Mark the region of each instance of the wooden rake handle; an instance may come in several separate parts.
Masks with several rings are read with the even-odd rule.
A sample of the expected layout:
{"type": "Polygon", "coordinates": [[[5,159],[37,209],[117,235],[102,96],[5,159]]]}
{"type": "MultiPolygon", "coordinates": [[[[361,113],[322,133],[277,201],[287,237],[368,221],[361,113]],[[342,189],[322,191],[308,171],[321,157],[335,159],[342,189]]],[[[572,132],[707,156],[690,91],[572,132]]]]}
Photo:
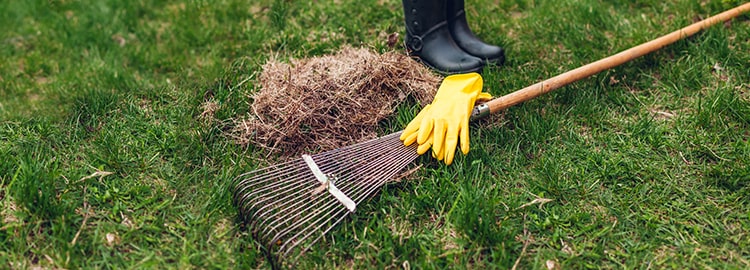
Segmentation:
{"type": "Polygon", "coordinates": [[[688,26],[655,39],[641,44],[621,52],[566,72],[516,91],[501,97],[496,98],[490,101],[476,107],[471,118],[484,116],[491,113],[495,113],[520,103],[537,97],[577,81],[594,75],[602,71],[607,70],[649,53],[653,52],[684,38],[691,36],[700,31],[721,22],[729,20],[742,14],[750,10],[750,2],[739,6],[690,25],[688,26]]]}

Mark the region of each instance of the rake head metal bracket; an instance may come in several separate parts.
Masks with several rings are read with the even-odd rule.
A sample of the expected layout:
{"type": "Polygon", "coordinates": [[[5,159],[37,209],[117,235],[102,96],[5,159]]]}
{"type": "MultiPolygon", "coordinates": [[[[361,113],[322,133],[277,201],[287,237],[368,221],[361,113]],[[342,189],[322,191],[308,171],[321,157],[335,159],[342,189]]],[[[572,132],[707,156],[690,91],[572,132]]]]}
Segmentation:
{"type": "Polygon", "coordinates": [[[352,213],[355,212],[356,207],[356,203],[352,200],[335,186],[334,181],[336,178],[332,175],[330,177],[323,173],[317,165],[311,156],[307,155],[302,155],[303,159],[311,171],[315,176],[320,183],[322,188],[324,188],[352,213]]]}

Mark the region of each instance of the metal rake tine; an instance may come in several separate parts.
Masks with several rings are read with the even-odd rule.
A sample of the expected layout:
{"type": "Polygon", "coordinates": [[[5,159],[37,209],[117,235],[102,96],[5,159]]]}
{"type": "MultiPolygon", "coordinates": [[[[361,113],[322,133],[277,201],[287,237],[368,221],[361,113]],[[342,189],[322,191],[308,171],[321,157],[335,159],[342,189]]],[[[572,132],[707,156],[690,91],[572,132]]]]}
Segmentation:
{"type": "Polygon", "coordinates": [[[300,213],[301,215],[288,215],[284,218],[279,218],[267,224],[262,224],[268,227],[273,226],[270,231],[272,231],[280,225],[294,221],[295,224],[284,231],[289,231],[305,224],[311,217],[315,217],[319,215],[326,215],[328,210],[332,207],[339,206],[341,205],[339,201],[334,199],[330,194],[321,192],[321,194],[315,195],[309,192],[301,194],[300,198],[303,198],[292,205],[280,210],[281,212],[292,213],[300,213]],[[307,218],[306,218],[302,215],[307,215],[307,218]]]}
{"type": "Polygon", "coordinates": [[[286,239],[290,240],[282,244],[283,248],[294,249],[299,244],[304,242],[308,236],[317,231],[324,225],[329,222],[334,216],[330,215],[330,209],[337,206],[349,212],[335,200],[329,200],[325,205],[323,209],[327,211],[322,211],[316,212],[316,215],[310,216],[296,223],[296,224],[281,231],[271,240],[273,241],[277,241],[290,233],[295,233],[286,239]],[[317,218],[318,214],[324,214],[322,218],[317,218]],[[316,227],[315,225],[319,223],[322,223],[316,227]],[[292,247],[287,245],[292,244],[292,247]],[[307,233],[303,232],[310,231],[307,233]]]}
{"type": "MultiPolygon", "coordinates": [[[[289,245],[296,245],[298,243],[304,243],[305,240],[316,231],[327,224],[330,225],[323,234],[339,223],[342,218],[348,213],[348,209],[344,209],[337,201],[333,200],[328,197],[327,203],[323,206],[323,210],[319,209],[315,210],[315,214],[297,222],[295,226],[288,228],[284,231],[278,233],[276,237],[271,241],[274,242],[285,236],[286,233],[290,232],[299,231],[293,236],[287,238],[291,240],[284,243],[285,247],[289,245]],[[331,208],[335,208],[336,206],[340,206],[338,213],[325,219],[321,219],[317,217],[319,213],[323,214],[328,213],[331,208]],[[342,215],[338,220],[331,223],[331,220],[337,215],[342,215]],[[299,228],[303,226],[307,226],[307,228],[299,228]]],[[[370,158],[368,160],[369,163],[381,157],[380,153],[377,155],[364,155],[360,152],[359,158],[363,156],[370,158]]],[[[379,148],[383,154],[391,151],[393,147],[382,147],[382,143],[379,148]]],[[[399,139],[397,144],[387,144],[404,148],[399,139]]],[[[389,178],[393,173],[386,172],[384,176],[389,178]]],[[[285,253],[291,252],[295,247],[291,247],[285,253]]],[[[351,165],[362,165],[362,162],[358,162],[351,165]]],[[[361,178],[361,175],[354,175],[351,177],[361,178]]],[[[346,176],[342,179],[349,179],[350,177],[346,176]]],[[[313,243],[317,241],[317,238],[311,241],[313,243]]],[[[416,149],[413,150],[416,156],[416,149]]],[[[351,192],[349,195],[354,196],[351,192]]],[[[397,170],[401,170],[400,166],[397,170]]],[[[379,178],[383,176],[375,176],[379,178]]],[[[308,212],[311,208],[307,208],[308,212]]]]}
{"type": "MultiPolygon", "coordinates": [[[[312,192],[315,188],[319,186],[317,181],[314,176],[309,170],[306,166],[302,171],[303,175],[297,183],[299,183],[298,187],[294,187],[290,190],[285,188],[284,197],[280,198],[280,201],[288,201],[299,197],[300,199],[291,204],[286,204],[280,207],[276,205],[267,205],[263,207],[256,212],[256,215],[261,216],[266,216],[273,212],[296,213],[310,208],[319,206],[322,202],[320,199],[325,198],[323,193],[322,195],[313,197],[312,192]],[[308,208],[304,208],[306,204],[308,208]]],[[[264,219],[261,223],[255,224],[259,227],[270,227],[270,230],[265,229],[264,232],[268,231],[271,232],[279,225],[289,222],[298,217],[294,215],[287,215],[287,217],[273,217],[268,219],[264,219]]]]}
{"type": "Polygon", "coordinates": [[[351,181],[342,181],[342,179],[349,179],[351,174],[362,174],[362,165],[373,161],[374,160],[382,159],[384,155],[390,154],[392,152],[398,147],[403,147],[398,139],[398,145],[391,142],[380,140],[381,144],[376,147],[366,148],[356,151],[356,155],[340,155],[334,158],[330,158],[320,162],[320,169],[325,172],[331,172],[336,180],[336,186],[343,191],[347,187],[351,185],[351,181]]]}
{"type": "Polygon", "coordinates": [[[289,161],[288,161],[273,165],[262,168],[256,169],[252,171],[241,174],[236,177],[235,176],[234,184],[239,184],[240,181],[248,175],[256,174],[261,173],[266,171],[275,170],[282,168],[291,164],[295,162],[295,160],[291,160],[289,161]]]}
{"type": "MultiPolygon", "coordinates": [[[[253,189],[252,192],[248,193],[247,196],[251,200],[255,198],[266,198],[270,199],[276,197],[280,193],[267,192],[277,190],[282,186],[289,185],[298,185],[302,184],[302,180],[292,179],[292,181],[286,181],[285,176],[296,174],[300,172],[304,172],[304,169],[300,167],[301,168],[290,169],[281,174],[273,175],[263,175],[266,177],[261,177],[261,179],[255,179],[254,184],[246,186],[247,190],[248,189],[255,186],[263,185],[257,189],[253,189]],[[263,196],[264,192],[266,194],[273,194],[269,196],[263,196]],[[278,181],[282,179],[285,181],[278,181]]],[[[263,200],[254,203],[249,207],[254,208],[259,204],[263,202],[263,200]]]]}
{"type": "MultiPolygon", "coordinates": [[[[300,239],[294,242],[287,242],[280,248],[280,252],[286,249],[280,256],[284,257],[294,250],[297,245],[302,244],[307,246],[299,248],[300,252],[304,252],[313,246],[316,242],[337,225],[348,215],[349,211],[343,207],[340,207],[339,210],[332,215],[324,222],[317,222],[312,224],[320,224],[314,227],[308,227],[307,233],[301,236],[305,231],[304,229],[288,239],[300,239]],[[305,244],[305,240],[311,236],[322,227],[328,224],[329,226],[316,237],[305,244]],[[339,216],[339,218],[331,223],[332,218],[339,216]],[[293,246],[286,247],[291,244],[293,246]]],[[[408,151],[402,151],[396,160],[398,161],[397,166],[393,166],[390,170],[383,171],[370,179],[376,179],[377,185],[369,185],[371,188],[362,194],[357,193],[353,199],[358,202],[360,202],[367,198],[371,193],[400,171],[404,167],[414,160],[417,156],[415,148],[411,149],[407,148],[408,151]]],[[[334,207],[336,204],[332,204],[334,207]]]]}
{"type": "MultiPolygon", "coordinates": [[[[383,147],[386,152],[368,160],[363,160],[357,164],[358,170],[354,170],[346,171],[342,176],[343,179],[353,179],[374,177],[373,176],[370,171],[381,169],[383,165],[382,159],[386,157],[389,161],[396,154],[413,151],[416,157],[416,149],[403,146],[400,140],[396,142],[387,142],[388,144],[383,147]]],[[[353,186],[362,186],[361,179],[356,181],[344,181],[339,188],[344,192],[351,193],[354,191],[353,186]]],[[[396,167],[400,170],[402,167],[398,165],[396,166],[390,166],[390,164],[385,168],[392,167],[396,167]]]]}
{"type": "Polygon", "coordinates": [[[288,161],[278,165],[260,169],[245,173],[235,178],[235,188],[234,193],[235,195],[235,199],[243,194],[245,190],[253,185],[253,183],[258,183],[257,179],[251,182],[249,180],[254,178],[261,177],[269,174],[264,174],[270,171],[278,171],[280,170],[285,171],[289,171],[285,168],[294,167],[295,163],[300,163],[295,160],[293,161],[288,161]]]}
{"type": "MultiPolygon", "coordinates": [[[[406,152],[397,159],[399,165],[391,167],[390,170],[382,171],[378,174],[370,178],[375,180],[376,185],[368,185],[369,189],[364,189],[367,191],[364,193],[359,193],[353,192],[353,200],[359,203],[363,201],[371,195],[372,191],[376,190],[384,184],[388,179],[392,177],[396,174],[405,166],[419,156],[416,153],[416,149],[414,149],[414,153],[406,152]]],[[[342,207],[333,215],[336,216],[343,214],[342,220],[348,213],[348,210],[342,207]]],[[[327,229],[324,233],[328,231],[340,221],[336,221],[331,227],[327,229]]]]}
{"type": "Polygon", "coordinates": [[[328,161],[332,161],[337,164],[340,164],[346,162],[351,164],[351,160],[346,160],[347,157],[361,157],[363,151],[368,151],[371,149],[379,149],[382,147],[376,143],[382,142],[380,141],[376,142],[370,142],[362,143],[356,148],[351,147],[343,149],[332,150],[322,154],[312,156],[313,159],[320,164],[321,169],[328,165],[334,165],[326,162],[328,161]]]}
{"type": "MultiPolygon", "coordinates": [[[[243,209],[248,212],[259,204],[272,199],[277,199],[277,197],[286,194],[284,193],[277,193],[276,195],[266,196],[257,196],[257,194],[271,190],[278,190],[278,187],[288,182],[279,181],[283,183],[267,186],[244,196],[242,199],[238,200],[243,209]],[[256,200],[253,205],[248,206],[248,204],[253,202],[254,198],[256,200]],[[245,200],[250,200],[249,202],[245,200]]],[[[254,174],[267,173],[280,170],[286,171],[286,173],[282,175],[278,175],[274,174],[270,175],[254,176],[257,177],[272,179],[307,171],[308,169],[303,163],[298,160],[294,161],[286,162],[285,165],[293,164],[294,170],[289,170],[285,168],[290,166],[276,166],[262,170],[255,171],[254,174]]],[[[328,151],[319,156],[327,160],[332,154],[337,154],[357,151],[353,146],[339,151],[328,151]]],[[[248,189],[254,186],[260,185],[262,179],[254,179],[256,183],[246,184],[237,190],[237,194],[243,194],[248,189]]],[[[375,144],[377,140],[372,140],[359,145],[371,145],[375,144]]],[[[301,185],[307,184],[305,180],[294,181],[296,185],[301,185]]],[[[263,211],[262,208],[255,211],[257,215],[259,211],[263,211]]],[[[287,191],[286,198],[291,196],[287,191]]]]}
{"type": "MultiPolygon", "coordinates": [[[[292,204],[286,204],[280,207],[278,205],[270,204],[264,205],[255,212],[258,217],[267,217],[264,219],[253,225],[256,226],[271,226],[280,222],[284,222],[293,219],[294,215],[286,215],[290,218],[285,219],[277,218],[266,218],[269,217],[273,217],[273,212],[293,213],[297,212],[299,208],[304,206],[307,202],[304,200],[297,200],[292,204]]],[[[284,191],[283,193],[278,193],[283,197],[278,198],[282,203],[297,198],[307,198],[306,195],[309,195],[315,188],[309,184],[302,183],[301,185],[305,185],[309,188],[301,187],[293,187],[284,191]]],[[[314,176],[311,175],[311,180],[314,181],[314,176]]],[[[314,202],[314,204],[318,204],[318,202],[314,202]]]]}
{"type": "MultiPolygon", "coordinates": [[[[278,209],[281,211],[290,211],[295,212],[300,210],[300,208],[299,207],[293,208],[293,207],[304,203],[303,201],[299,201],[293,205],[285,208],[286,209],[278,209]]],[[[325,163],[325,169],[334,169],[329,171],[336,171],[337,173],[336,166],[337,165],[332,165],[329,163],[325,163]]],[[[334,159],[330,159],[325,162],[329,162],[334,161],[338,164],[340,163],[336,160],[334,159]]],[[[385,152],[389,152],[392,150],[386,148],[382,151],[385,152]]],[[[311,205],[310,207],[301,210],[305,211],[314,205],[311,205]]],[[[309,178],[313,178],[312,175],[308,175],[309,178]]],[[[360,165],[358,164],[347,164],[350,165],[360,165]]],[[[316,204],[313,206],[317,206],[317,202],[316,204]]],[[[273,224],[267,224],[269,226],[273,224]]],[[[400,146],[400,142],[399,140],[399,144],[400,146]]],[[[311,197],[313,196],[309,196],[307,197],[311,197]]]]}
{"type": "MultiPolygon", "coordinates": [[[[344,219],[348,215],[348,210],[342,207],[343,211],[339,211],[335,214],[330,216],[327,222],[321,224],[315,227],[307,227],[309,232],[302,236],[302,238],[293,245],[288,247],[285,252],[280,255],[287,256],[292,251],[300,244],[302,244],[306,246],[299,248],[299,252],[301,253],[305,252],[311,248],[315,243],[344,219]],[[305,241],[317,231],[326,224],[331,224],[325,230],[321,231],[319,235],[311,240],[306,244],[305,241]],[[340,217],[332,223],[330,223],[332,219],[340,215],[340,217]]],[[[298,236],[305,231],[301,231],[294,236],[298,236]]],[[[285,245],[289,243],[285,243],[285,245]]]]}
{"type": "MultiPolygon", "coordinates": [[[[285,213],[304,213],[302,214],[312,213],[313,215],[326,214],[321,208],[327,209],[332,205],[334,206],[340,204],[337,200],[335,200],[326,193],[318,194],[312,194],[312,191],[319,186],[317,181],[310,172],[309,178],[311,182],[315,181],[315,185],[311,185],[311,188],[307,189],[302,192],[298,189],[294,194],[290,194],[281,200],[285,201],[288,199],[301,198],[293,203],[284,205],[275,209],[270,208],[258,215],[264,216],[274,211],[285,213]]],[[[266,219],[260,223],[257,224],[258,227],[265,227],[264,232],[272,232],[275,231],[278,226],[293,222],[297,224],[304,224],[305,220],[297,220],[301,217],[298,215],[286,215],[286,217],[274,217],[271,219],[266,219]]],[[[297,228],[294,226],[289,228],[292,229],[297,228]]],[[[263,236],[268,234],[264,233],[263,236]]]]}
{"type": "MultiPolygon", "coordinates": [[[[328,193],[313,195],[312,191],[319,187],[319,183],[306,164],[296,158],[295,160],[243,174],[236,178],[235,199],[241,210],[248,215],[252,214],[250,224],[259,240],[266,242],[267,251],[277,250],[276,254],[283,256],[297,250],[304,252],[346,217],[350,211],[328,193]],[[283,241],[278,247],[274,246],[283,241]]],[[[389,155],[401,158],[404,147],[398,137],[400,133],[396,132],[382,137],[346,147],[321,153],[313,156],[317,163],[321,164],[319,169],[333,176],[334,181],[344,192],[358,201],[362,200],[388,180],[379,178],[390,178],[403,168],[402,162],[396,162],[396,168],[379,171],[378,161],[389,155]],[[340,178],[332,175],[342,175],[340,178]],[[377,186],[365,187],[373,184],[377,186]],[[363,190],[366,194],[359,194],[363,190]]],[[[406,149],[416,157],[416,149],[406,149]]]]}
{"type": "Polygon", "coordinates": [[[378,147],[381,142],[385,140],[389,140],[399,136],[400,136],[401,132],[395,132],[382,137],[373,139],[355,144],[332,150],[311,156],[314,158],[322,158],[326,156],[333,155],[339,155],[343,153],[355,153],[361,149],[371,147],[378,147]]]}
{"type": "MultiPolygon", "coordinates": [[[[363,144],[361,148],[352,148],[344,150],[338,151],[331,151],[325,155],[316,155],[311,157],[319,164],[321,169],[330,170],[329,167],[333,166],[340,167],[346,167],[355,165],[358,158],[362,158],[364,152],[365,153],[370,154],[374,150],[378,150],[383,151],[382,146],[378,145],[367,144],[363,144]]],[[[335,169],[339,170],[340,168],[335,169]]]]}
{"type": "Polygon", "coordinates": [[[262,193],[264,190],[278,188],[281,184],[275,184],[271,183],[273,184],[267,185],[260,189],[256,189],[240,198],[238,203],[242,208],[243,210],[248,211],[255,209],[255,211],[262,210],[257,208],[257,206],[270,200],[274,200],[274,199],[281,194],[275,193],[267,193],[267,195],[260,195],[257,193],[262,193]]]}
{"type": "MultiPolygon", "coordinates": [[[[313,216],[309,216],[292,227],[286,229],[283,233],[285,233],[296,231],[298,232],[288,239],[295,239],[295,242],[288,242],[284,244],[295,244],[288,248],[291,250],[299,244],[304,243],[309,236],[320,230],[321,226],[330,225],[321,235],[328,231],[333,227],[338,224],[341,219],[350,213],[350,212],[337,201],[329,198],[323,209],[326,211],[320,211],[315,213],[322,213],[326,214],[327,218],[320,219],[313,216]],[[331,223],[334,217],[341,215],[338,221],[331,223]],[[332,212],[337,206],[339,210],[334,215],[330,215],[332,212]]],[[[315,243],[316,239],[310,243],[315,243]]]]}
{"type": "MultiPolygon", "coordinates": [[[[322,220],[309,217],[305,221],[310,220],[314,221],[311,225],[319,224],[314,227],[307,226],[311,229],[305,235],[305,230],[301,230],[289,239],[300,239],[295,243],[288,242],[284,245],[293,244],[304,244],[304,241],[322,227],[328,224],[329,226],[316,238],[312,240],[305,248],[301,248],[302,251],[309,249],[317,240],[343,220],[348,215],[349,211],[343,207],[339,207],[337,212],[329,217],[328,219],[322,220]],[[337,216],[342,216],[338,219],[331,224],[331,220],[337,216]]],[[[407,151],[401,151],[396,165],[371,177],[377,185],[371,185],[369,191],[364,194],[355,193],[350,193],[350,196],[356,196],[353,200],[360,202],[368,197],[372,190],[375,190],[400,171],[401,169],[418,156],[415,148],[413,149],[407,148],[402,145],[400,147],[406,148],[407,151]]],[[[326,209],[340,205],[334,201],[327,206],[326,209]]],[[[285,255],[293,250],[295,246],[293,246],[283,254],[285,255]]],[[[299,225],[308,224],[305,222],[300,222],[299,225]]],[[[364,180],[362,179],[354,179],[353,183],[357,180],[364,180]]],[[[373,167],[374,162],[368,167],[373,167]]],[[[292,228],[287,229],[292,231],[292,228]]]]}
{"type": "MultiPolygon", "coordinates": [[[[255,212],[255,219],[251,223],[252,227],[256,228],[256,235],[261,238],[266,238],[266,236],[269,232],[269,229],[275,229],[270,227],[280,222],[284,223],[292,221],[291,219],[287,220],[281,218],[277,216],[281,213],[290,213],[275,206],[272,207],[267,209],[262,209],[255,212]]],[[[295,193],[292,193],[292,195],[300,195],[300,191],[295,193]]]]}
{"type": "MultiPolygon", "coordinates": [[[[390,154],[398,146],[404,147],[401,142],[396,136],[377,141],[379,142],[375,145],[364,145],[365,147],[360,148],[351,155],[348,153],[341,153],[335,158],[341,163],[346,162],[346,164],[354,167],[347,167],[346,170],[357,169],[356,166],[364,161],[380,158],[384,155],[390,154]],[[394,144],[394,139],[399,143],[394,144]]],[[[324,162],[320,169],[326,168],[326,164],[324,162]]],[[[337,173],[341,173],[338,170],[337,173]]]]}
{"type": "Polygon", "coordinates": [[[301,167],[300,169],[286,170],[286,173],[279,175],[262,175],[247,179],[247,182],[252,182],[245,185],[240,191],[243,195],[238,201],[238,203],[244,210],[249,211],[254,208],[259,204],[274,198],[279,195],[277,194],[266,192],[272,194],[267,196],[261,195],[265,192],[270,190],[277,189],[281,186],[299,184],[298,182],[280,181],[274,181],[284,176],[298,172],[304,172],[301,167]],[[266,185],[258,189],[254,189],[248,193],[246,190],[259,185],[266,185]]]}
{"type": "MultiPolygon", "coordinates": [[[[345,218],[348,211],[345,211],[344,214],[328,215],[323,219],[310,219],[317,222],[310,223],[306,226],[298,230],[287,229],[287,231],[282,233],[285,235],[296,232],[294,235],[286,237],[288,240],[282,243],[277,252],[280,257],[285,257],[293,252],[298,255],[297,257],[305,252],[317,242],[322,237],[336,225],[345,218]],[[329,226],[324,230],[320,229],[327,225],[329,226]],[[310,238],[312,236],[315,238],[310,238]]],[[[341,209],[345,209],[339,205],[338,205],[341,209]]],[[[296,262],[296,259],[290,263],[296,262]]]]}
{"type": "MultiPolygon", "coordinates": [[[[329,215],[331,208],[342,207],[341,203],[326,192],[325,194],[315,195],[305,194],[302,200],[294,204],[294,208],[287,208],[282,212],[293,213],[300,213],[300,215],[292,216],[290,215],[284,218],[279,218],[274,221],[264,225],[271,228],[265,231],[273,232],[278,230],[275,230],[280,226],[291,222],[295,223],[285,229],[278,231],[277,235],[273,238],[272,243],[284,237],[287,233],[300,229],[304,230],[303,226],[307,226],[314,223],[329,215]]],[[[295,239],[294,235],[293,237],[287,237],[290,239],[295,239]]]]}
{"type": "Polygon", "coordinates": [[[375,188],[381,186],[384,184],[399,172],[405,167],[420,156],[416,153],[416,145],[409,151],[404,151],[400,157],[396,159],[398,166],[393,166],[391,171],[388,173],[388,177],[383,177],[377,180],[379,182],[378,185],[370,185],[370,189],[366,191],[363,197],[368,197],[378,189],[375,188]]]}
{"type": "MultiPolygon", "coordinates": [[[[352,199],[360,203],[371,194],[415,159],[418,157],[415,149],[406,148],[397,154],[400,155],[395,156],[393,166],[390,166],[379,173],[362,180],[363,184],[354,187],[350,193],[360,195],[352,199]]],[[[374,170],[378,169],[376,162],[369,163],[367,167],[374,170]]]]}
{"type": "MultiPolygon", "coordinates": [[[[267,219],[257,225],[259,226],[263,225],[265,227],[264,232],[269,232],[262,234],[265,236],[277,229],[277,227],[289,223],[298,224],[302,224],[307,220],[299,220],[300,216],[292,214],[297,213],[312,213],[313,215],[326,214],[321,210],[315,210],[315,207],[319,209],[327,203],[324,199],[315,200],[311,203],[307,200],[302,200],[293,204],[292,206],[281,209],[277,209],[277,212],[282,213],[288,213],[293,215],[286,215],[286,217],[277,217],[272,219],[267,219]],[[312,212],[317,211],[319,212],[312,212]]],[[[330,205],[334,205],[339,201],[333,200],[328,200],[331,201],[330,205]]],[[[293,225],[290,228],[291,230],[297,226],[293,225]]],[[[269,234],[266,238],[270,238],[269,234]]]]}

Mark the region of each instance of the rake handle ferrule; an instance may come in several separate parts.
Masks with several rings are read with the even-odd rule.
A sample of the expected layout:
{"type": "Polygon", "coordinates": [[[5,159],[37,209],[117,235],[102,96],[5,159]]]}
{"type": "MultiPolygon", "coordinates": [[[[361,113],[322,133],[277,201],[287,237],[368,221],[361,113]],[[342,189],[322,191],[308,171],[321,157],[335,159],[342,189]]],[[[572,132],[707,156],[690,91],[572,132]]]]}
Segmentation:
{"type": "Polygon", "coordinates": [[[483,118],[491,114],[490,107],[485,103],[483,103],[475,106],[470,116],[470,121],[472,121],[483,118]]]}
{"type": "MultiPolygon", "coordinates": [[[[731,9],[723,12],[670,33],[653,40],[646,42],[621,52],[566,72],[516,91],[504,96],[499,97],[476,107],[475,110],[481,106],[488,106],[491,113],[495,113],[525,101],[527,101],[577,81],[589,77],[598,73],[615,67],[639,57],[660,49],[675,42],[695,34],[718,23],[726,21],[738,16],[746,12],[750,11],[750,3],[746,3],[731,9]]],[[[474,114],[472,114],[472,120],[474,120],[474,114]]]]}

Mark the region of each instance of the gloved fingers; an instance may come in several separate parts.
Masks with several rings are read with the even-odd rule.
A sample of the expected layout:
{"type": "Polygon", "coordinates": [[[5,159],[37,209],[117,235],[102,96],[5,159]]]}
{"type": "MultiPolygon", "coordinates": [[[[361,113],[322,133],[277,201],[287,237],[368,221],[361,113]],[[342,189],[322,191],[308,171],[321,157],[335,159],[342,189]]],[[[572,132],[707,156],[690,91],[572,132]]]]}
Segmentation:
{"type": "Polygon", "coordinates": [[[469,95],[474,96],[481,91],[482,84],[481,77],[478,73],[466,73],[462,74],[457,74],[448,76],[444,78],[440,86],[433,102],[434,105],[436,101],[445,100],[449,102],[455,102],[452,97],[469,95]]]}
{"type": "Polygon", "coordinates": [[[432,154],[433,158],[435,158],[439,161],[440,161],[444,160],[445,156],[445,148],[442,149],[438,152],[435,151],[435,148],[433,148],[432,154]]]}
{"type": "Polygon", "coordinates": [[[420,145],[423,144],[429,140],[427,139],[431,140],[433,131],[433,119],[429,118],[426,118],[421,121],[419,128],[418,134],[417,141],[420,145]]]}
{"type": "Polygon", "coordinates": [[[475,72],[470,73],[456,74],[445,77],[443,81],[443,85],[447,87],[459,87],[463,89],[468,88],[473,88],[478,82],[480,88],[482,83],[482,76],[475,72]]]}
{"type": "Polygon", "coordinates": [[[434,100],[433,99],[433,103],[450,97],[456,90],[461,90],[462,81],[464,80],[464,74],[456,74],[454,75],[450,75],[444,78],[439,87],[434,100]]]}
{"type": "Polygon", "coordinates": [[[419,145],[418,150],[418,154],[422,154],[431,149],[432,149],[431,154],[432,157],[442,161],[443,158],[443,153],[440,153],[436,152],[434,147],[431,146],[433,146],[432,142],[434,141],[434,135],[430,134],[429,138],[425,144],[419,145]]]}
{"type": "Polygon", "coordinates": [[[463,89],[462,92],[470,94],[476,96],[479,92],[480,94],[483,84],[482,76],[477,73],[470,73],[466,74],[463,74],[461,87],[463,89]]]}
{"type": "Polygon", "coordinates": [[[451,165],[453,161],[455,152],[455,150],[450,151],[446,150],[445,157],[443,161],[444,161],[446,165],[451,165]]]}
{"type": "Polygon", "coordinates": [[[416,131],[419,129],[410,128],[410,123],[402,132],[399,138],[400,140],[405,141],[405,139],[412,135],[412,134],[416,134],[416,131]]]}
{"type": "Polygon", "coordinates": [[[432,135],[430,135],[426,143],[418,145],[417,152],[420,156],[421,155],[425,153],[432,147],[432,143],[433,139],[432,140],[432,135]]]}
{"type": "Polygon", "coordinates": [[[429,112],[431,105],[427,105],[411,120],[402,133],[399,139],[403,141],[407,138],[418,131],[422,121],[424,118],[429,112]]]}
{"type": "MultiPolygon", "coordinates": [[[[409,146],[415,142],[416,142],[418,133],[414,132],[403,138],[400,139],[403,141],[404,146],[409,146]]],[[[404,135],[404,133],[402,133],[402,138],[404,135]]]]}
{"type": "Polygon", "coordinates": [[[415,139],[413,134],[416,133],[416,141],[418,145],[418,153],[422,154],[431,148],[433,157],[450,165],[453,161],[459,144],[463,153],[467,154],[469,150],[469,128],[468,123],[469,115],[476,101],[484,101],[489,100],[493,97],[487,92],[482,92],[482,76],[476,73],[467,73],[448,76],[443,80],[431,105],[431,109],[425,113],[418,123],[414,122],[410,123],[405,132],[401,137],[405,144],[413,144],[415,139]]]}
{"type": "Polygon", "coordinates": [[[453,161],[459,137],[459,131],[461,127],[456,125],[452,125],[448,127],[448,129],[445,138],[444,158],[446,165],[450,165],[453,161]]]}
{"type": "Polygon", "coordinates": [[[469,126],[469,119],[467,118],[463,118],[460,127],[460,135],[461,145],[460,143],[461,150],[464,155],[468,154],[468,153],[470,149],[469,126]]]}
{"type": "Polygon", "coordinates": [[[434,124],[433,133],[433,145],[432,147],[434,152],[439,153],[443,152],[443,147],[445,147],[445,141],[447,128],[447,124],[445,119],[436,119],[434,124]]]}
{"type": "Polygon", "coordinates": [[[430,149],[432,145],[429,143],[425,143],[427,144],[422,144],[418,146],[417,151],[418,154],[421,155],[425,153],[430,149]]]}

